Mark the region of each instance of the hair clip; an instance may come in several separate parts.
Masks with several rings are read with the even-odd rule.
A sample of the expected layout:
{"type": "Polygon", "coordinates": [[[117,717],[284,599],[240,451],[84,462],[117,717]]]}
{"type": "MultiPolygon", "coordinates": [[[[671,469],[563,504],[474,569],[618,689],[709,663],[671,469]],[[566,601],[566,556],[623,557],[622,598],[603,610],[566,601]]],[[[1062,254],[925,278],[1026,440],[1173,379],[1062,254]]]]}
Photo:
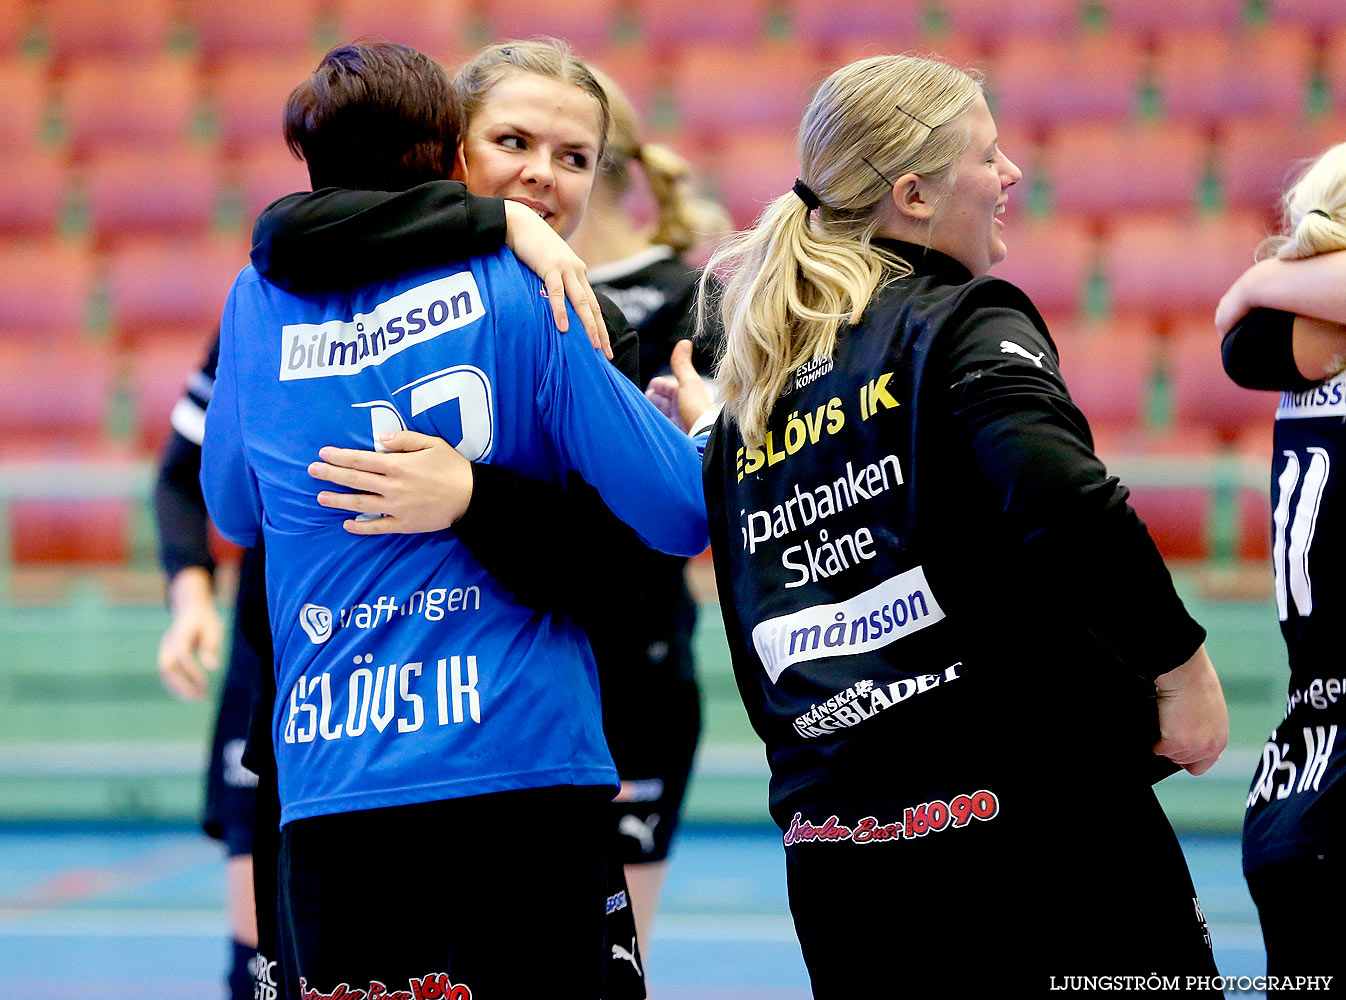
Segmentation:
{"type": "Polygon", "coordinates": [[[899,105],[895,105],[896,110],[932,131],[939,126],[932,126],[906,111],[899,105]]]}
{"type": "Polygon", "coordinates": [[[876,168],[865,156],[860,156],[861,160],[882,180],[890,187],[893,187],[893,182],[887,178],[887,176],[876,168]]]}

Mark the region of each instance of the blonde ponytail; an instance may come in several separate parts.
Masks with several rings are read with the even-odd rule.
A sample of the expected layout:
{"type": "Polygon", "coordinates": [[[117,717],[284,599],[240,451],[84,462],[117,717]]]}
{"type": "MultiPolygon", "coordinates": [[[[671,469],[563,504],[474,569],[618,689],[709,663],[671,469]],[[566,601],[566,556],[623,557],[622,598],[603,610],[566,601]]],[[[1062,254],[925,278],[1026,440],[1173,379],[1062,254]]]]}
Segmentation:
{"type": "Polygon", "coordinates": [[[689,189],[690,165],[672,150],[660,144],[646,143],[640,145],[633,159],[640,163],[657,207],[656,229],[649,239],[652,244],[669,246],[678,254],[693,248],[698,236],[718,234],[731,229],[731,221],[723,208],[709,199],[692,197],[689,189]]]}
{"type": "Polygon", "coordinates": [[[832,354],[841,323],[857,323],[875,293],[886,282],[911,272],[905,261],[871,243],[880,222],[878,207],[891,193],[890,179],[909,173],[936,175],[951,168],[967,141],[965,129],[943,128],[964,113],[980,92],[978,82],[955,66],[911,56],[879,56],[853,63],[833,73],[819,88],[803,118],[798,145],[802,179],[821,203],[815,215],[793,191],[770,203],[753,229],[740,234],[713,255],[703,276],[698,301],[698,328],[706,330],[714,274],[727,277],[719,304],[727,342],[717,373],[726,407],[748,444],[761,442],[770,416],[791,372],[805,362],[832,354]]]}
{"type": "Polygon", "coordinates": [[[664,145],[641,142],[639,121],[633,105],[617,83],[599,68],[590,66],[590,70],[607,94],[611,117],[609,143],[600,167],[604,178],[619,195],[630,189],[632,161],[639,163],[652,193],[657,209],[656,227],[650,238],[651,245],[668,245],[678,254],[693,248],[698,236],[717,235],[731,229],[731,223],[726,212],[712,200],[693,197],[690,192],[691,167],[683,158],[664,145]]]}

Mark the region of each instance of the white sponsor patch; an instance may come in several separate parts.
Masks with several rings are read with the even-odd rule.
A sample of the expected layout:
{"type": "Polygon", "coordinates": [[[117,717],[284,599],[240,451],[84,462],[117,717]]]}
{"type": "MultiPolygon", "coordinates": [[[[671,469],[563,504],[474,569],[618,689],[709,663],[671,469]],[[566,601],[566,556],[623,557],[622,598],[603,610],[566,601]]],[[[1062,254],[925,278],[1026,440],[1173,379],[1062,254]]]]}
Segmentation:
{"type": "Polygon", "coordinates": [[[369,313],[356,314],[350,321],[334,320],[319,324],[295,324],[283,326],[279,377],[281,381],[353,375],[371,366],[376,366],[408,348],[480,320],[486,314],[479,290],[471,271],[464,271],[409,289],[375,306],[369,313]]]}
{"type": "Polygon", "coordinates": [[[922,569],[918,566],[891,578],[864,592],[843,602],[815,606],[764,621],[755,626],[752,633],[754,646],[770,679],[775,683],[784,670],[797,663],[833,656],[842,656],[870,652],[942,620],[945,616],[930,590],[922,569]]]}
{"type": "Polygon", "coordinates": [[[1339,417],[1346,416],[1346,372],[1301,392],[1284,392],[1275,415],[1277,419],[1311,418],[1332,416],[1339,417]]]}
{"type": "Polygon", "coordinates": [[[306,603],[301,607],[299,615],[299,623],[310,639],[312,643],[320,645],[330,638],[333,628],[333,617],[329,608],[311,603],[306,603]]]}

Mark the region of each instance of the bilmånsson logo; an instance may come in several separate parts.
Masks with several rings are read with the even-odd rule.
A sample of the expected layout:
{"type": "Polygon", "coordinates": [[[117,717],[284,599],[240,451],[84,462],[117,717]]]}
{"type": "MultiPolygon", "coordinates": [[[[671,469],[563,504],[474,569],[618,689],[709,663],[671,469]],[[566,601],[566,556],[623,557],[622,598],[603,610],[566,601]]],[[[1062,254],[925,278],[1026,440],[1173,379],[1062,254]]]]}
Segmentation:
{"type": "Polygon", "coordinates": [[[279,379],[285,381],[357,374],[367,367],[377,366],[405,349],[480,320],[486,312],[472,272],[465,271],[417,286],[376,305],[369,313],[357,314],[349,321],[333,320],[319,324],[292,324],[283,326],[279,379]]]}
{"type": "Polygon", "coordinates": [[[320,645],[329,639],[333,630],[333,615],[329,608],[309,603],[300,608],[299,623],[310,639],[312,643],[320,645]]]}

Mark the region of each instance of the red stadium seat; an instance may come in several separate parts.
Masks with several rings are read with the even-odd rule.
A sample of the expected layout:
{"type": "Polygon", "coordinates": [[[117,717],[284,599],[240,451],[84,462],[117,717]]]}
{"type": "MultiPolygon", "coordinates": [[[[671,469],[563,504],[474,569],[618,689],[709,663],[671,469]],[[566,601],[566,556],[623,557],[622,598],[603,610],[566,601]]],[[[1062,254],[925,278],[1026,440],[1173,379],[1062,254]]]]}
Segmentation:
{"type": "Polygon", "coordinates": [[[856,39],[842,42],[832,47],[827,63],[828,69],[834,69],[858,60],[878,55],[908,53],[941,60],[962,68],[972,68],[985,71],[989,60],[982,45],[977,40],[963,36],[945,34],[938,36],[925,35],[907,39],[856,39]]]}
{"type": "Polygon", "coordinates": [[[1203,121],[1217,121],[1226,116],[1259,113],[1298,116],[1305,110],[1316,51],[1309,33],[1291,27],[1230,35],[1216,30],[1191,34],[1166,34],[1160,38],[1155,68],[1165,109],[1169,115],[1203,121]]]}
{"type": "Polygon", "coordinates": [[[189,149],[163,151],[116,150],[99,153],[84,168],[90,219],[95,236],[101,241],[144,233],[178,234],[208,231],[217,218],[223,174],[219,161],[213,153],[189,149]]]}
{"type": "Polygon", "coordinates": [[[240,269],[248,263],[247,245],[235,238],[208,237],[194,240],[170,239],[132,241],[120,246],[109,257],[109,284],[113,324],[122,338],[141,342],[167,331],[199,336],[201,331],[215,328],[229,289],[240,269]]]}
{"type": "Polygon", "coordinates": [[[146,453],[158,453],[168,435],[173,408],[184,392],[189,379],[201,366],[208,348],[208,338],[199,334],[194,336],[161,337],[138,345],[131,357],[131,382],[136,442],[146,453]]]}
{"type": "Polygon", "coordinates": [[[295,192],[312,190],[305,164],[294,157],[286,147],[267,145],[244,154],[237,165],[238,177],[245,223],[249,231],[252,223],[264,208],[278,197],[295,192]]]}
{"type": "MultiPolygon", "coordinates": [[[[1333,140],[1324,136],[1321,128],[1274,115],[1226,119],[1221,126],[1215,161],[1226,204],[1234,208],[1248,208],[1270,213],[1278,210],[1281,196],[1308,160],[1322,152],[1333,140]]],[[[1336,141],[1346,140],[1346,132],[1338,132],[1336,141]]]]}
{"type": "Polygon", "coordinates": [[[1061,38],[1073,32],[1077,22],[1078,0],[1035,0],[1031,3],[1006,4],[1001,0],[942,0],[940,5],[948,19],[951,31],[958,36],[997,40],[1009,36],[1032,36],[1061,38]]]}
{"type": "Polygon", "coordinates": [[[21,499],[12,501],[9,509],[11,548],[10,557],[15,565],[23,567],[57,564],[93,564],[118,565],[129,561],[129,536],[133,504],[129,499],[21,499]]]}
{"type": "Polygon", "coordinates": [[[789,10],[794,38],[824,45],[850,43],[875,44],[889,47],[889,51],[902,51],[918,33],[918,12],[915,4],[894,3],[890,0],[856,0],[847,4],[843,17],[835,7],[812,0],[792,0],[789,10]]]}
{"type": "Polygon", "coordinates": [[[1114,35],[1082,37],[1065,41],[1050,37],[1009,40],[1000,50],[989,70],[987,84],[999,124],[1051,126],[1066,122],[1095,119],[1119,122],[1133,116],[1145,54],[1139,43],[1130,37],[1114,35]]]}
{"type": "Polygon", "coordinates": [[[26,150],[13,157],[0,159],[0,174],[5,180],[0,186],[0,235],[48,236],[56,232],[69,194],[69,171],[63,157],[55,153],[39,150],[26,150]]]}
{"type": "Polygon", "coordinates": [[[188,139],[197,105],[198,87],[194,67],[190,62],[174,58],[164,58],[147,63],[117,59],[84,59],[72,66],[64,88],[64,103],[68,138],[76,153],[85,154],[94,148],[123,147],[157,148],[178,146],[188,139]]]}
{"type": "Polygon", "coordinates": [[[600,69],[617,82],[636,110],[641,122],[648,127],[656,100],[667,93],[672,77],[672,66],[668,61],[654,58],[643,48],[625,46],[615,46],[590,56],[586,54],[586,61],[600,69]]]}
{"type": "Polygon", "coordinates": [[[0,339],[15,340],[20,336],[35,344],[75,341],[86,328],[95,272],[92,258],[84,246],[42,242],[0,243],[0,339]]]}
{"type": "Polygon", "coordinates": [[[1210,318],[1194,319],[1177,327],[1169,339],[1167,356],[1173,394],[1175,422],[1184,428],[1200,425],[1210,429],[1223,441],[1234,441],[1248,429],[1271,425],[1277,404],[1277,394],[1243,389],[1232,382],[1224,372],[1221,361],[1220,340],[1210,318]]]}
{"type": "Polygon", "coordinates": [[[1088,334],[1063,334],[1058,340],[1062,374],[1072,398],[1097,434],[1110,435],[1117,441],[1143,431],[1155,374],[1157,343],[1151,327],[1143,322],[1133,319],[1112,322],[1088,334]]]}
{"type": "Polygon", "coordinates": [[[5,58],[16,52],[28,29],[34,7],[26,0],[0,0],[0,58],[5,58]]]}
{"type": "Polygon", "coordinates": [[[1174,3],[1170,0],[1105,0],[1104,5],[1110,27],[1133,33],[1162,34],[1174,31],[1207,28],[1233,29],[1242,22],[1244,0],[1184,0],[1180,3],[1174,3]]]}
{"type": "Polygon", "coordinates": [[[1275,23],[1302,27],[1321,33],[1328,33],[1340,29],[1346,29],[1346,6],[1336,3],[1325,3],[1320,0],[1274,0],[1272,6],[1275,23]]]}
{"type": "Polygon", "coordinates": [[[55,58],[62,61],[87,57],[109,55],[130,58],[149,58],[164,52],[170,36],[176,11],[173,0],[99,0],[95,3],[66,1],[44,4],[46,30],[51,51],[55,58]]]}
{"type": "Polygon", "coordinates": [[[1271,423],[1264,426],[1248,428],[1238,441],[1236,451],[1243,473],[1237,496],[1237,514],[1239,529],[1239,554],[1242,559],[1264,561],[1270,557],[1270,534],[1271,514],[1269,490],[1273,449],[1271,423]]]}
{"type": "Polygon", "coordinates": [[[463,0],[381,0],[377,4],[364,0],[337,0],[335,11],[338,39],[345,42],[368,36],[381,37],[397,43],[410,45],[444,62],[450,73],[466,46],[464,37],[471,5],[463,0]]]}
{"type": "Polygon", "coordinates": [[[491,0],[485,5],[487,19],[493,40],[521,39],[540,34],[564,39],[582,53],[603,48],[613,40],[614,23],[623,7],[621,0],[568,0],[564,3],[540,4],[533,0],[491,0]]]}
{"type": "Polygon", "coordinates": [[[103,438],[117,378],[116,356],[104,345],[34,343],[0,343],[0,382],[5,388],[0,394],[0,454],[31,453],[33,444],[41,447],[44,454],[71,455],[103,438]]]}
{"type": "Polygon", "coordinates": [[[696,42],[715,42],[729,44],[751,45],[764,37],[770,0],[686,0],[675,5],[662,0],[636,0],[641,32],[640,40],[644,45],[663,50],[696,42]]]}
{"type": "Polygon", "coordinates": [[[1093,123],[1059,128],[1048,137],[1043,154],[1051,188],[1053,208],[1061,212],[1104,216],[1118,212],[1190,209],[1195,204],[1207,157],[1207,141],[1197,128],[1181,125],[1119,128],[1113,124],[1093,123]]]}
{"type": "Polygon", "coordinates": [[[35,147],[40,143],[50,90],[46,77],[40,68],[27,61],[16,59],[0,60],[0,93],[5,97],[0,103],[0,149],[12,154],[35,147]]]}
{"type": "Polygon", "coordinates": [[[779,130],[737,132],[729,146],[699,161],[699,173],[709,181],[716,199],[729,212],[737,228],[747,228],[771,200],[789,192],[798,173],[798,164],[794,138],[779,130]]]}
{"type": "Polygon", "coordinates": [[[1260,216],[1232,213],[1215,218],[1177,218],[1170,216],[1148,216],[1117,222],[1104,244],[1104,265],[1114,309],[1143,312],[1163,318],[1175,313],[1200,313],[1211,316],[1223,292],[1253,261],[1254,250],[1268,231],[1260,216]]]}
{"type": "Polygon", "coordinates": [[[680,128],[735,137],[745,128],[776,127],[786,131],[797,128],[813,90],[826,74],[826,68],[806,49],[794,46],[769,44],[751,48],[728,46],[696,46],[687,48],[675,66],[673,84],[680,128]]]}
{"type": "Polygon", "coordinates": [[[1211,554],[1210,523],[1213,511],[1214,490],[1209,486],[1184,484],[1155,484],[1144,481],[1133,481],[1127,484],[1131,494],[1129,502],[1146,526],[1151,537],[1165,560],[1203,560],[1211,554]]]}
{"type": "Polygon", "coordinates": [[[1346,28],[1342,28],[1327,39],[1323,59],[1323,71],[1333,106],[1339,113],[1346,109],[1346,28]]]}
{"type": "Polygon", "coordinates": [[[189,0],[189,11],[201,52],[207,60],[215,60],[227,54],[252,53],[291,54],[298,48],[306,50],[312,48],[322,6],[321,0],[233,0],[223,3],[213,0],[189,0]]]}
{"type": "MultiPolygon", "coordinates": [[[[1072,314],[1081,307],[1088,279],[1097,255],[1097,242],[1090,226],[1077,217],[1060,217],[1047,221],[1029,219],[1021,211],[1007,213],[1004,239],[1009,251],[1006,259],[994,267],[993,274],[1017,285],[1027,293],[1040,310],[1046,313],[1072,314]]],[[[1016,192],[1011,189],[1011,205],[1016,192]]]]}
{"type": "Polygon", "coordinates": [[[206,84],[216,117],[220,139],[228,149],[239,149],[268,143],[283,148],[283,121],[285,102],[291,91],[308,77],[321,58],[315,53],[278,56],[246,54],[222,58],[206,84]]]}

